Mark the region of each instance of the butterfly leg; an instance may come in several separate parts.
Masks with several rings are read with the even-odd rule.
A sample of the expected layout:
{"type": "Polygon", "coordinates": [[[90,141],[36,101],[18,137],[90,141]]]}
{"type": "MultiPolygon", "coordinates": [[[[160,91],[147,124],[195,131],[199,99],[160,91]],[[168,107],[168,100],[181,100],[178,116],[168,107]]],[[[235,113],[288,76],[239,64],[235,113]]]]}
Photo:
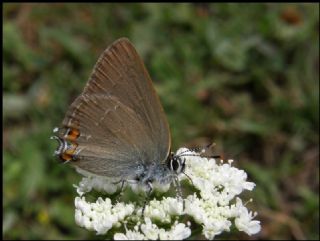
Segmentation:
{"type": "Polygon", "coordinates": [[[123,194],[124,186],[124,185],[127,180],[122,179],[118,180],[120,181],[112,182],[112,184],[116,185],[120,183],[121,182],[120,192],[117,198],[117,201],[119,201],[123,194]]]}
{"type": "Polygon", "coordinates": [[[178,178],[178,176],[174,176],[174,184],[176,189],[177,197],[179,201],[181,200],[183,204],[183,209],[184,207],[184,201],[182,197],[182,194],[180,182],[178,178]]]}
{"type": "Polygon", "coordinates": [[[146,205],[150,198],[151,193],[153,189],[152,183],[149,179],[147,182],[148,191],[147,192],[147,197],[145,199],[142,210],[142,217],[144,217],[144,213],[146,205]]]}

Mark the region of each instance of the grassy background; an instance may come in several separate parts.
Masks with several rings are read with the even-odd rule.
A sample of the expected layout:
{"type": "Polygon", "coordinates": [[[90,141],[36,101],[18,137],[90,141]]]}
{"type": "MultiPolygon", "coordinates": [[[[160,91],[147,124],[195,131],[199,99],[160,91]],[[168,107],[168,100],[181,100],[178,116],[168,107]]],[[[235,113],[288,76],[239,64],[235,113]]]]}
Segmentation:
{"type": "MultiPolygon", "coordinates": [[[[3,181],[3,234],[5,239],[67,239],[104,238],[75,226],[73,202],[75,191],[72,185],[80,180],[80,176],[70,167],[58,164],[52,154],[57,144],[49,139],[53,128],[60,124],[69,105],[82,90],[94,64],[101,52],[112,42],[123,35],[129,37],[142,57],[151,75],[167,115],[172,133],[174,150],[181,146],[201,146],[213,141],[217,144],[214,151],[225,159],[230,158],[235,159],[235,165],[246,170],[250,180],[256,183],[258,187],[246,197],[255,199],[248,206],[259,213],[258,219],[262,221],[262,231],[250,239],[319,239],[319,27],[319,4],[39,4],[7,4],[3,8],[3,119],[4,123],[3,130],[3,181]]],[[[216,238],[231,239],[247,239],[246,234],[231,233],[216,238]]]]}

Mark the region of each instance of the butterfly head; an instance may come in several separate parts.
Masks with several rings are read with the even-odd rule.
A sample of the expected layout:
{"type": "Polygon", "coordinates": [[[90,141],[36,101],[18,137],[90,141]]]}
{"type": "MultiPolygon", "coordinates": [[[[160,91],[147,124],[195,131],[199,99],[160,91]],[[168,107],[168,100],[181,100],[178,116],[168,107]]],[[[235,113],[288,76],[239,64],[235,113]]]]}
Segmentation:
{"type": "Polygon", "coordinates": [[[179,155],[175,155],[172,151],[167,160],[167,167],[173,172],[178,175],[179,174],[184,172],[185,168],[185,161],[184,157],[183,160],[179,155]]]}

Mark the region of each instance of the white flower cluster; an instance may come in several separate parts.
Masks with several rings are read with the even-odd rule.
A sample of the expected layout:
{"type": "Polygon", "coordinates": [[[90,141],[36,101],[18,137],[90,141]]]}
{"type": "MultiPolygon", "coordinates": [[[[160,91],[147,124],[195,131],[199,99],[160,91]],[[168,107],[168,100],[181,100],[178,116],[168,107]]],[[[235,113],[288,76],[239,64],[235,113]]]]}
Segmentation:
{"type": "Polygon", "coordinates": [[[104,234],[108,232],[113,226],[117,226],[121,225],[120,222],[124,221],[127,216],[131,215],[134,211],[134,205],[130,204],[118,203],[114,205],[111,204],[111,200],[107,197],[104,201],[100,196],[95,203],[90,203],[86,202],[85,198],[75,197],[75,208],[76,206],[75,217],[76,223],[80,226],[85,228],[89,230],[93,230],[97,231],[97,234],[104,234]]]}
{"type": "MultiPolygon", "coordinates": [[[[177,198],[166,197],[150,200],[146,205],[143,219],[141,214],[142,206],[135,203],[127,203],[119,202],[114,205],[108,197],[103,200],[100,196],[95,203],[87,202],[82,195],[94,189],[100,192],[105,192],[109,194],[115,193],[120,187],[121,183],[116,184],[104,177],[90,176],[82,171],[77,170],[88,177],[84,177],[77,188],[77,191],[80,196],[75,198],[75,218],[78,225],[89,230],[94,230],[99,234],[107,234],[110,229],[123,227],[126,233],[115,233],[112,239],[121,240],[148,240],[159,239],[164,240],[168,239],[175,240],[180,240],[188,238],[192,233],[192,228],[189,221],[193,221],[197,225],[202,226],[202,233],[207,239],[211,239],[225,231],[229,231],[232,224],[230,220],[234,220],[235,227],[239,230],[251,235],[258,233],[261,230],[260,221],[253,220],[257,214],[249,211],[238,196],[242,191],[247,190],[251,191],[256,184],[246,181],[247,175],[244,171],[231,166],[231,160],[227,163],[216,163],[216,159],[209,159],[197,156],[197,153],[189,151],[184,148],[178,150],[177,155],[183,152],[186,163],[185,175],[181,174],[179,177],[180,181],[187,179],[184,184],[191,185],[198,191],[188,196],[182,200],[177,198]],[[131,229],[127,229],[127,223],[131,225],[131,229]],[[187,224],[178,221],[178,220],[187,222],[187,224]]],[[[136,184],[126,183],[131,187],[133,191],[138,191],[136,184]]],[[[166,191],[170,186],[165,186],[162,191],[166,191]]]]}
{"type": "MultiPolygon", "coordinates": [[[[140,225],[139,221],[135,227],[134,226],[134,231],[128,230],[126,228],[126,234],[122,233],[116,233],[114,236],[114,240],[170,240],[182,240],[187,238],[190,236],[191,232],[190,228],[185,225],[185,224],[175,221],[170,230],[166,230],[162,228],[158,229],[157,225],[153,224],[150,218],[145,218],[145,223],[140,225]],[[141,232],[138,231],[140,228],[141,232]]],[[[190,222],[186,225],[190,226],[190,222]]]]}

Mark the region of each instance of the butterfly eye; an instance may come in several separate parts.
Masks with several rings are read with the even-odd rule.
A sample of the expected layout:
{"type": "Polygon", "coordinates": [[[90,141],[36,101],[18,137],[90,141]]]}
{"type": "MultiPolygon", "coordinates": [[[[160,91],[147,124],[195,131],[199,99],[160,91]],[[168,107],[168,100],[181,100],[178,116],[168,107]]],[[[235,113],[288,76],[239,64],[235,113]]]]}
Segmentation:
{"type": "Polygon", "coordinates": [[[168,159],[167,165],[170,170],[176,172],[176,173],[180,173],[181,171],[181,166],[180,159],[175,156],[172,156],[174,157],[168,159]]]}

